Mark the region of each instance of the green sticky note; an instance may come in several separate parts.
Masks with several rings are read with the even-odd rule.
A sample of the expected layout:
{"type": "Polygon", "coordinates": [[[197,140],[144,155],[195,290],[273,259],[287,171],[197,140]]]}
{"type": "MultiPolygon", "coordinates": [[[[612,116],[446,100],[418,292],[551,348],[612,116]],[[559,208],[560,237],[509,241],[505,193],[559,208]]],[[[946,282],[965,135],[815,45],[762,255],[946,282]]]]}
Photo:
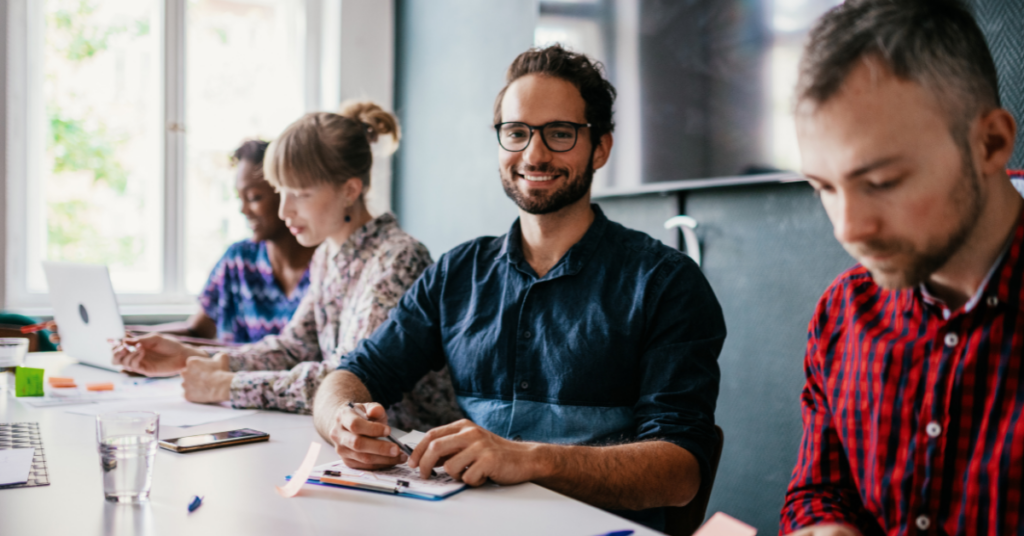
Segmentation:
{"type": "Polygon", "coordinates": [[[15,393],[17,397],[43,396],[44,392],[43,385],[44,369],[21,367],[17,367],[15,382],[16,386],[15,393]]]}

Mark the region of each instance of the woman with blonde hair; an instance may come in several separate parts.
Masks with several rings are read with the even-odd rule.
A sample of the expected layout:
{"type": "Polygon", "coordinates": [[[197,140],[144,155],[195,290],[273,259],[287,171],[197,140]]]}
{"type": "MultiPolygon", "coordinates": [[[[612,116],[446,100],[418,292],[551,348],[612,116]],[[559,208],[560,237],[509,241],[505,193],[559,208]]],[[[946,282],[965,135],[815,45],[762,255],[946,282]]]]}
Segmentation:
{"type": "MultiPolygon", "coordinates": [[[[380,325],[408,288],[432,262],[426,247],[399,228],[395,216],[389,213],[373,218],[364,203],[373,160],[371,144],[383,135],[391,137],[395,148],[401,135],[396,117],[370,102],[351,102],[343,104],[339,113],[309,113],[292,124],[268,147],[264,162],[265,177],[281,193],[280,215],[301,245],[318,246],[310,265],[310,286],[291,321],[279,336],[268,336],[255,343],[222,351],[211,358],[207,351],[158,334],[126,339],[114,351],[114,362],[128,370],[150,376],[182,374],[186,398],[195,402],[229,401],[234,407],[272,409],[310,414],[315,394],[322,379],[337,367],[341,358],[380,325]]],[[[461,418],[446,368],[428,375],[390,411],[393,426],[406,429],[425,429],[461,418]]]]}

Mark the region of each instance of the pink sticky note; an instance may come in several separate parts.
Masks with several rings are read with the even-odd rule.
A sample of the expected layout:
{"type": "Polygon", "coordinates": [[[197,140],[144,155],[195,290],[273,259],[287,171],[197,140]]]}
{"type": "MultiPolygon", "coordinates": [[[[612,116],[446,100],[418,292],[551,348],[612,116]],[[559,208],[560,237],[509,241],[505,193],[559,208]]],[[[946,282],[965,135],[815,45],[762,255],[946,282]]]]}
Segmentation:
{"type": "Polygon", "coordinates": [[[289,482],[284,486],[275,486],[276,491],[283,497],[288,498],[295,496],[306,482],[313,468],[321,448],[321,444],[316,442],[312,442],[304,460],[299,467],[293,474],[289,482]]]}
{"type": "Polygon", "coordinates": [[[722,512],[717,512],[710,519],[695,532],[693,536],[752,536],[756,535],[757,531],[754,527],[748,525],[722,512]]]}

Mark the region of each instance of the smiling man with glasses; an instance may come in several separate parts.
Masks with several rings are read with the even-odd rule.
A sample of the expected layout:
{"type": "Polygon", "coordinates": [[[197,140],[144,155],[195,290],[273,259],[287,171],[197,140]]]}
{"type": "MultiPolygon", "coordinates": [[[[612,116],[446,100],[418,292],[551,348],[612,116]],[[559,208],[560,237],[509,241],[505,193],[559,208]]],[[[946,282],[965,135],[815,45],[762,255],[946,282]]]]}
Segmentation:
{"type": "Polygon", "coordinates": [[[713,419],[719,384],[718,356],[726,333],[719,303],[696,264],[676,249],[608,220],[589,197],[593,173],[607,162],[612,146],[614,88],[602,77],[600,65],[557,46],[523,52],[513,63],[494,107],[501,183],[521,214],[504,237],[481,237],[452,249],[424,273],[381,327],[347,356],[319,388],[314,409],[315,424],[348,466],[366,469],[381,468],[407,461],[394,444],[377,439],[389,434],[387,408],[429,371],[448,365],[459,404],[468,419],[431,430],[407,460],[426,478],[436,466],[468,484],[533,482],[656,528],[664,526],[664,506],[685,506],[710,479],[712,454],[718,440],[713,419]]]}

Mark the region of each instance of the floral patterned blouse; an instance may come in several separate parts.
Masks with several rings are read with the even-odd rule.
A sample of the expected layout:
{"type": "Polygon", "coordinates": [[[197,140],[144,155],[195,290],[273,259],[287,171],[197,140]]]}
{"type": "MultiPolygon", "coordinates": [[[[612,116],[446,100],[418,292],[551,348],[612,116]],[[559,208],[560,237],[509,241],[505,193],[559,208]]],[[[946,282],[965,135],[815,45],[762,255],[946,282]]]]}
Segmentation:
{"type": "MultiPolygon", "coordinates": [[[[310,286],[292,319],[280,334],[267,336],[258,342],[226,350],[232,371],[236,372],[231,385],[231,405],[238,408],[276,409],[307,414],[312,412],[314,395],[323,378],[336,369],[342,356],[354,349],[359,341],[368,336],[383,322],[405,292],[432,262],[428,251],[422,244],[400,229],[394,216],[388,213],[373,220],[358,230],[338,249],[331,251],[326,242],[317,249],[310,264],[310,286]]],[[[445,368],[425,376],[404,399],[388,409],[392,426],[406,430],[426,429],[462,418],[456,403],[448,372],[445,368]]]]}

